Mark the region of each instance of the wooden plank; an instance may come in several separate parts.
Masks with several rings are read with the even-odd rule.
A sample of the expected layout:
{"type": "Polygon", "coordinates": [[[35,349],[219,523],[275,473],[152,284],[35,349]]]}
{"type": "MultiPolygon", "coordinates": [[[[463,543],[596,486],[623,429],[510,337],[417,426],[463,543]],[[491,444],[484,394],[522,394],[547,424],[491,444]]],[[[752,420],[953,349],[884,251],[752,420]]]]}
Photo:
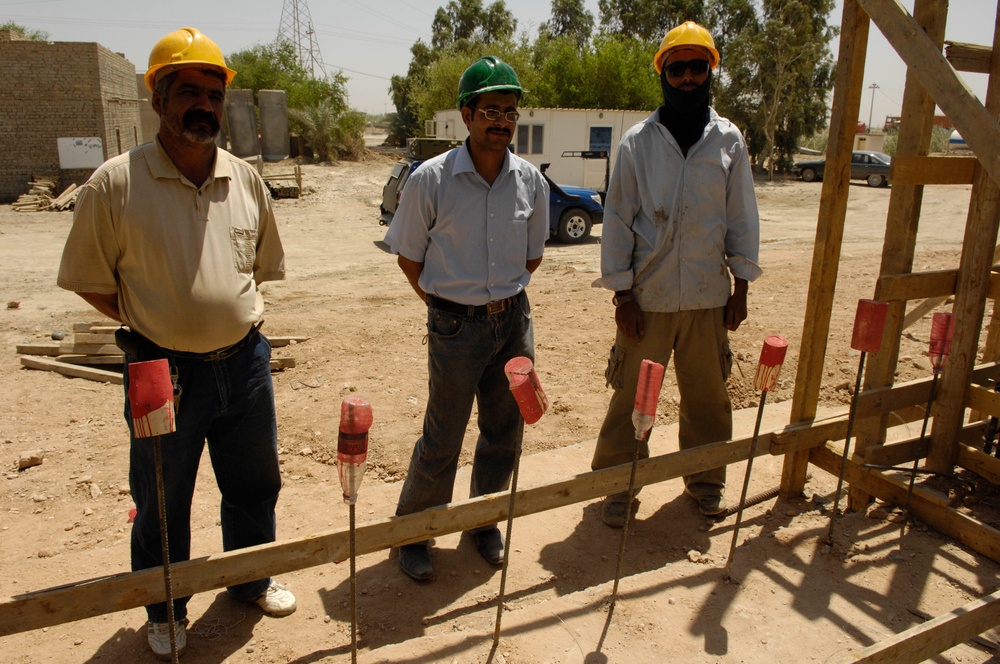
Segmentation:
{"type": "Polygon", "coordinates": [[[941,157],[935,157],[911,155],[901,155],[892,158],[890,180],[894,186],[903,184],[910,185],[931,185],[972,184],[973,171],[978,159],[974,157],[955,156],[941,157]]]}
{"type": "Polygon", "coordinates": [[[67,354],[57,356],[56,361],[65,363],[81,365],[124,365],[124,356],[104,355],[67,354]]]}
{"type": "MultiPolygon", "coordinates": [[[[949,357],[942,372],[935,404],[931,443],[927,458],[927,468],[938,471],[951,471],[958,458],[958,435],[966,416],[966,401],[971,373],[977,356],[986,300],[1000,220],[1000,178],[986,157],[1000,158],[1000,130],[990,145],[976,145],[966,140],[981,162],[976,168],[961,255],[953,309],[955,315],[954,336],[949,357]]],[[[993,118],[1000,114],[1000,58],[993,62],[986,93],[985,110],[995,128],[1000,128],[993,118]]],[[[1000,10],[995,17],[993,50],[1000,53],[1000,10]]],[[[939,105],[952,117],[942,99],[937,99],[939,105]]],[[[959,126],[965,139],[967,127],[959,126]]]]}
{"type": "Polygon", "coordinates": [[[908,463],[925,457],[927,448],[927,441],[918,438],[900,442],[867,447],[864,453],[864,463],[877,465],[894,466],[908,463]]]}
{"type": "MultiPolygon", "coordinates": [[[[165,598],[161,568],[155,568],[34,592],[30,592],[0,601],[0,636],[46,627],[159,602],[165,598]]],[[[173,590],[178,597],[347,559],[349,555],[349,530],[342,528],[289,541],[279,542],[204,557],[171,566],[173,590]]],[[[356,554],[362,555],[433,537],[463,531],[504,520],[508,517],[509,493],[499,492],[426,510],[419,513],[361,524],[356,529],[356,554]]],[[[525,516],[598,498],[627,489],[631,464],[622,465],[561,480],[516,491],[517,516],[525,516]]],[[[652,484],[748,459],[752,439],[746,438],[731,442],[721,442],[650,458],[637,464],[636,486],[652,484]]],[[[757,445],[757,455],[767,454],[766,445],[757,445]]]]}
{"type": "Polygon", "coordinates": [[[31,356],[21,356],[21,364],[27,368],[56,372],[70,377],[83,378],[99,382],[118,384],[124,384],[121,372],[115,372],[89,367],[70,364],[47,358],[31,356]]]}
{"type": "MultiPolygon", "coordinates": [[[[915,485],[910,502],[910,510],[918,519],[969,548],[986,556],[1000,563],[1000,532],[976,519],[942,505],[942,497],[915,485]]],[[[905,504],[908,486],[908,482],[885,476],[876,471],[864,469],[849,457],[845,470],[845,481],[858,486],[867,493],[898,506],[905,504]]],[[[810,461],[822,469],[832,474],[840,474],[842,447],[828,444],[811,449],[810,461]]]]}
{"type": "Polygon", "coordinates": [[[104,332],[108,331],[113,332],[121,326],[118,324],[108,319],[102,321],[88,322],[78,322],[73,324],[72,329],[74,333],[79,332],[84,332],[99,331],[104,332]]]}
{"type": "Polygon", "coordinates": [[[963,79],[957,75],[945,58],[939,46],[935,44],[898,0],[858,0],[871,19],[876,24],[907,66],[908,70],[917,74],[921,84],[948,117],[978,158],[982,167],[994,181],[1000,181],[1000,150],[995,149],[1000,143],[1000,125],[979,101],[963,79]]]}
{"type": "Polygon", "coordinates": [[[108,344],[99,344],[77,343],[70,341],[64,341],[60,343],[60,352],[67,354],[82,354],[105,355],[122,355],[122,350],[112,343],[108,344]]]}
{"type": "Polygon", "coordinates": [[[272,358],[270,361],[270,365],[271,371],[280,371],[291,368],[295,368],[296,364],[295,359],[290,357],[286,358],[272,358]]]}
{"type": "Polygon", "coordinates": [[[960,42],[946,41],[945,46],[945,56],[955,70],[960,71],[979,73],[989,73],[990,62],[992,51],[991,47],[960,42]]]}
{"type": "Polygon", "coordinates": [[[85,344],[105,345],[110,344],[115,345],[115,337],[113,332],[92,332],[80,332],[74,333],[73,342],[78,345],[85,344]]]}
{"type": "MultiPolygon", "coordinates": [[[[852,38],[839,40],[839,52],[835,80],[826,165],[827,169],[822,185],[820,206],[801,338],[807,342],[802,344],[795,379],[790,421],[796,422],[815,418],[823,376],[833,303],[842,248],[850,182],[849,169],[861,100],[870,22],[858,0],[844,0],[840,33],[852,38]]],[[[787,498],[800,495],[805,484],[809,458],[807,451],[785,456],[780,485],[780,495],[787,498]]]]}
{"type": "Polygon", "coordinates": [[[954,294],[958,274],[958,270],[940,270],[917,273],[884,274],[879,277],[876,287],[879,294],[879,299],[885,301],[906,301],[931,297],[948,296],[954,294]]]}
{"type": "Polygon", "coordinates": [[[970,385],[967,402],[967,406],[990,416],[1000,417],[1000,394],[992,389],[988,389],[977,385],[970,385]]]}
{"type": "Polygon", "coordinates": [[[960,444],[957,465],[976,474],[994,484],[1000,484],[1000,459],[993,456],[988,455],[981,450],[966,444],[960,444]]]}
{"type": "Polygon", "coordinates": [[[60,345],[57,341],[52,343],[35,343],[19,344],[15,347],[18,354],[42,356],[56,356],[61,354],[60,345]]]}
{"type": "Polygon", "coordinates": [[[923,662],[1000,624],[1000,589],[991,594],[959,607],[948,613],[881,641],[861,651],[838,660],[839,664],[906,664],[923,662]]]}

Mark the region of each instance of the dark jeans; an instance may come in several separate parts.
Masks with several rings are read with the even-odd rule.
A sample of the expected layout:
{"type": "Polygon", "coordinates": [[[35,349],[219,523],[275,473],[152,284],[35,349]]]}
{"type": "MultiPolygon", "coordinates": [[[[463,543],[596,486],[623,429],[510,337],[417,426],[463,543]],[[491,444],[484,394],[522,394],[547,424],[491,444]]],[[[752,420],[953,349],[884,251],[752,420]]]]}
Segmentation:
{"type": "MultiPolygon", "coordinates": [[[[275,541],[275,508],[281,484],[277,451],[277,432],[270,364],[271,346],[265,337],[258,334],[237,354],[224,360],[208,362],[167,356],[178,371],[181,392],[175,432],[161,437],[166,509],[171,563],[190,559],[190,513],[197,472],[206,440],[221,499],[221,523],[223,547],[226,551],[275,541]]],[[[153,439],[131,439],[130,486],[137,509],[131,537],[132,570],[162,566],[162,560],[153,439]]],[[[229,587],[229,592],[238,599],[251,600],[265,591],[271,579],[267,578],[229,587]]],[[[150,622],[167,622],[166,602],[146,607],[150,622]]],[[[128,359],[126,355],[124,415],[131,431],[132,422],[128,391],[128,359]]],[[[185,618],[187,598],[175,599],[175,620],[185,618]]]]}
{"type": "Polygon", "coordinates": [[[530,305],[525,293],[517,305],[496,315],[462,316],[428,307],[429,394],[422,435],[416,443],[396,510],[398,516],[451,502],[459,457],[474,401],[478,404],[478,436],[473,462],[470,497],[505,490],[510,482],[516,452],[522,441],[524,424],[504,370],[507,360],[517,356],[534,357],[533,331],[530,305]]]}

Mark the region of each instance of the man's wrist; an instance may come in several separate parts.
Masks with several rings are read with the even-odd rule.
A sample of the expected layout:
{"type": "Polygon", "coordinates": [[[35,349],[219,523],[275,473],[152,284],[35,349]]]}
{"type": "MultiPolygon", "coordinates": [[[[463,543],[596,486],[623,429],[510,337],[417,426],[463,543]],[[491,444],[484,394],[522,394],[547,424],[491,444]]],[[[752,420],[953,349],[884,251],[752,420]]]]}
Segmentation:
{"type": "Polygon", "coordinates": [[[635,301],[635,297],[631,290],[626,290],[622,291],[616,291],[616,292],[612,299],[612,303],[617,307],[627,303],[635,301]]]}

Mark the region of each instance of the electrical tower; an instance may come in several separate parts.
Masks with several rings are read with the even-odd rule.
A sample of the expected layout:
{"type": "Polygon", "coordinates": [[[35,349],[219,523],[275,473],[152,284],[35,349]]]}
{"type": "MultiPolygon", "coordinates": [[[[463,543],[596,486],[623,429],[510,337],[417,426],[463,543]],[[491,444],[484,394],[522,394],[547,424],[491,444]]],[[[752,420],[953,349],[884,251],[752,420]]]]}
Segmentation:
{"type": "Polygon", "coordinates": [[[307,0],[284,0],[278,36],[289,40],[294,45],[299,65],[317,78],[326,79],[326,73],[312,21],[308,7],[307,0]]]}

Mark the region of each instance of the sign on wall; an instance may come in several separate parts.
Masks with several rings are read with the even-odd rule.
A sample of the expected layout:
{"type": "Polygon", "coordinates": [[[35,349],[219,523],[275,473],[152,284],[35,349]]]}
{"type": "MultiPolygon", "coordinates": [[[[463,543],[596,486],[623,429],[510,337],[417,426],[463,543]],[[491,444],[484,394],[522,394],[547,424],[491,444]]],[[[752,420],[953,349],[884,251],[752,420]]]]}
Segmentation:
{"type": "Polygon", "coordinates": [[[78,169],[97,168],[105,161],[102,138],[98,137],[69,137],[67,138],[57,138],[59,160],[61,169],[78,169]]]}

